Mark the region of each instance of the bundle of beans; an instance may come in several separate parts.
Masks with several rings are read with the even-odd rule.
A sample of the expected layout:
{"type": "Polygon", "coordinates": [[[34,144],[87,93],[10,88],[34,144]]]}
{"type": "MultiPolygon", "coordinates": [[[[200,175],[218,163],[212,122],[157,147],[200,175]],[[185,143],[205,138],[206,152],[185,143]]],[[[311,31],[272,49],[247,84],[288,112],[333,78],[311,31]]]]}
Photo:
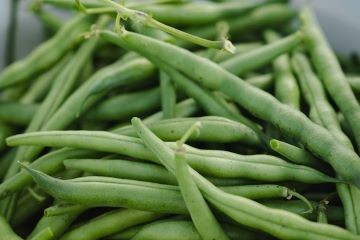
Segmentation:
{"type": "MultiPolygon", "coordinates": [[[[49,38],[26,57],[10,64],[0,72],[0,229],[0,239],[43,239],[80,240],[98,239],[167,240],[274,239],[343,240],[360,239],[360,137],[359,74],[360,65],[355,60],[341,60],[335,55],[320,28],[315,15],[308,5],[297,12],[285,1],[277,0],[206,1],[158,0],[145,1],[79,0],[35,0],[30,8],[48,31],[49,38]],[[70,20],[65,21],[52,13],[49,7],[73,13],[70,20]]],[[[8,38],[13,39],[14,30],[12,25],[8,38]]],[[[8,53],[14,52],[9,40],[8,53]]]]}

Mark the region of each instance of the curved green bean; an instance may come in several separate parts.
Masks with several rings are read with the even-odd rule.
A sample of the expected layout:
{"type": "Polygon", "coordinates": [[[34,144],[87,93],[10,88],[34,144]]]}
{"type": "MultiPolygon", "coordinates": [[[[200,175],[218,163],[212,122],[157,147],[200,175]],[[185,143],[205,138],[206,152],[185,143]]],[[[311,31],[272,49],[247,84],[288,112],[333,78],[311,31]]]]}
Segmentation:
{"type": "MultiPolygon", "coordinates": [[[[241,142],[250,146],[259,146],[260,142],[255,132],[246,126],[234,121],[225,118],[212,116],[207,117],[189,118],[166,119],[147,125],[151,130],[155,132],[157,136],[166,141],[175,141],[181,138],[190,126],[196,122],[200,121],[202,126],[201,130],[198,134],[194,133],[189,137],[189,141],[223,142],[241,142]]],[[[114,133],[116,133],[128,136],[136,136],[134,129],[130,127],[126,129],[122,128],[121,131],[114,130],[114,133]]]]}

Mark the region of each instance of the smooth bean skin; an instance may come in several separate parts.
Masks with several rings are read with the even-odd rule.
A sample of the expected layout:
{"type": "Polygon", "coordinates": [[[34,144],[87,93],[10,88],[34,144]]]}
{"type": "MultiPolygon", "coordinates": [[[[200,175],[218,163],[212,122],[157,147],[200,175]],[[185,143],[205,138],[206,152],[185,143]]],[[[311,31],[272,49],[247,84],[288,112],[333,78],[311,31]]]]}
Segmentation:
{"type": "MultiPolygon", "coordinates": [[[[167,119],[154,123],[148,125],[149,127],[157,136],[166,141],[175,141],[181,138],[186,131],[191,126],[197,121],[201,121],[201,130],[198,134],[194,133],[189,137],[189,141],[194,141],[217,142],[221,143],[232,142],[240,142],[250,146],[260,146],[260,141],[255,132],[246,126],[242,124],[225,118],[212,116],[206,116],[208,117],[188,118],[167,119]],[[216,134],[220,132],[222,134],[216,134]]],[[[135,131],[129,127],[127,131],[123,130],[118,132],[115,129],[114,133],[119,133],[128,136],[136,136],[135,131]]]]}
{"type": "Polygon", "coordinates": [[[53,235],[54,236],[52,231],[49,227],[47,228],[46,228],[39,232],[35,235],[32,237],[28,239],[30,240],[48,240],[53,239],[53,235]]]}
{"type": "Polygon", "coordinates": [[[274,82],[274,78],[272,74],[263,74],[265,75],[261,75],[247,78],[245,81],[254,86],[261,89],[266,91],[270,89],[272,86],[274,82]]]}
{"type": "Polygon", "coordinates": [[[53,81],[56,77],[61,72],[68,62],[72,56],[73,52],[69,52],[57,63],[49,70],[38,77],[21,97],[19,100],[21,103],[28,104],[39,102],[43,100],[51,87],[53,81]]]}
{"type": "MultiPolygon", "coordinates": [[[[248,43],[239,43],[234,45],[234,46],[236,49],[234,54],[242,54],[249,51],[257,48],[263,45],[259,42],[250,42],[248,43]]],[[[214,49],[215,52],[211,58],[211,60],[218,63],[226,60],[234,56],[232,54],[222,50],[216,50],[214,49]]],[[[208,55],[208,50],[201,50],[196,53],[200,56],[205,57],[209,56],[208,55]]]]}
{"type": "MultiPolygon", "coordinates": [[[[308,167],[291,164],[285,161],[272,156],[262,155],[245,156],[236,154],[234,159],[228,159],[221,156],[203,156],[195,154],[185,154],[185,158],[193,168],[208,176],[224,178],[236,178],[241,177],[258,180],[269,181],[275,181],[294,180],[309,183],[336,182],[338,181],[308,167]]],[[[95,150],[121,154],[136,158],[158,162],[153,154],[142,144],[140,139],[118,135],[109,132],[91,131],[51,131],[47,132],[43,131],[34,133],[22,134],[10,137],[7,141],[10,146],[21,145],[25,144],[32,145],[59,147],[65,147],[65,146],[95,150]]],[[[226,155],[234,156],[230,153],[226,155]]]]}
{"type": "Polygon", "coordinates": [[[149,163],[144,163],[133,161],[122,160],[86,159],[67,159],[63,162],[66,169],[77,169],[83,171],[92,173],[96,175],[112,177],[137,180],[146,181],[165,184],[176,185],[177,183],[176,179],[167,170],[160,166],[155,164],[149,163]]]}
{"type": "Polygon", "coordinates": [[[173,118],[175,116],[176,96],[176,90],[174,85],[169,76],[164,72],[160,71],[159,75],[160,85],[161,102],[161,106],[164,116],[165,119],[169,118],[173,118]]]}
{"type": "MultiPolygon", "coordinates": [[[[86,172],[92,173],[96,175],[119,178],[131,179],[172,185],[176,185],[177,182],[173,175],[166,170],[162,167],[156,164],[150,163],[122,160],[114,159],[110,160],[98,159],[66,159],[63,163],[66,169],[75,169],[86,172]]],[[[212,178],[208,177],[209,180],[216,185],[221,186],[227,186],[242,185],[247,184],[250,182],[245,180],[239,179],[226,179],[212,178]]],[[[267,189],[262,189],[265,196],[266,196],[267,189]]],[[[42,172],[48,174],[47,170],[42,172]]],[[[271,192],[278,192],[273,190],[268,191],[271,192]]],[[[282,197],[282,194],[277,194],[282,197]]],[[[38,170],[38,167],[34,168],[38,170]]]]}
{"type": "Polygon", "coordinates": [[[14,232],[9,224],[4,217],[0,215],[0,240],[22,240],[22,238],[20,237],[14,232]]]}
{"type": "Polygon", "coordinates": [[[41,172],[27,168],[36,183],[48,193],[57,199],[70,203],[77,204],[85,204],[94,207],[99,206],[132,208],[137,210],[150,211],[160,213],[175,213],[184,214],[188,212],[180,194],[179,191],[167,187],[159,188],[153,188],[155,184],[147,185],[141,183],[137,181],[129,180],[124,181],[124,183],[100,182],[90,182],[68,181],[60,180],[46,175],[41,172]]]}
{"type": "Polygon", "coordinates": [[[238,76],[250,71],[257,69],[271,62],[275,58],[283,54],[288,52],[300,44],[303,40],[303,36],[301,32],[296,32],[296,33],[273,42],[242,54],[238,54],[231,58],[220,63],[220,67],[221,66],[228,71],[238,76]]]}
{"type": "Polygon", "coordinates": [[[48,228],[49,226],[53,233],[53,238],[57,239],[66,231],[77,217],[87,209],[85,206],[80,206],[77,208],[70,212],[55,216],[48,216],[44,215],[38,222],[33,230],[28,237],[29,238],[35,236],[42,231],[47,228],[48,228]]]}
{"type": "MultiPolygon", "coordinates": [[[[302,201],[296,200],[287,201],[274,199],[262,199],[264,200],[259,200],[260,203],[268,207],[285,210],[291,212],[295,213],[304,217],[312,221],[315,221],[317,217],[316,211],[310,213],[305,206],[302,201]]],[[[345,222],[344,221],[344,210],[342,207],[336,206],[328,205],[328,210],[327,212],[329,221],[335,223],[345,222]]],[[[316,208],[318,204],[317,202],[311,202],[311,203],[315,209],[316,208]]]]}
{"type": "Polygon", "coordinates": [[[293,145],[274,139],[270,140],[270,145],[272,149],[273,150],[281,155],[290,161],[295,163],[297,164],[309,166],[313,167],[317,169],[324,169],[324,165],[317,159],[311,154],[305,150],[297,147],[293,145]]]}
{"type": "Polygon", "coordinates": [[[86,31],[90,26],[90,21],[91,17],[84,15],[80,15],[63,26],[59,32],[52,38],[42,45],[21,61],[14,63],[5,69],[0,75],[0,89],[8,87],[25,81],[30,80],[32,76],[46,69],[57,62],[67,51],[75,45],[79,38],[80,34],[86,31]]]}
{"type": "Polygon", "coordinates": [[[326,89],[341,111],[351,127],[353,133],[355,137],[358,147],[360,147],[360,106],[353,92],[337,59],[321,29],[312,11],[309,7],[304,7],[301,12],[302,29],[306,35],[305,39],[305,43],[315,67],[326,89]]]}
{"type": "Polygon", "coordinates": [[[86,113],[85,117],[92,120],[101,121],[117,121],[129,119],[133,116],[143,115],[150,112],[154,111],[160,107],[160,92],[159,88],[154,88],[152,89],[129,93],[122,94],[105,100],[93,108],[87,113],[86,113]]]}
{"type": "MultiPolygon", "coordinates": [[[[292,72],[289,55],[283,54],[273,60],[273,68],[275,81],[274,86],[275,84],[275,96],[279,101],[295,108],[296,109],[300,109],[300,92],[299,87],[295,78],[292,72]]],[[[271,30],[267,30],[264,34],[267,42],[275,42],[281,39],[279,34],[271,30]]]]}
{"type": "Polygon", "coordinates": [[[328,131],[309,120],[304,114],[286,105],[282,104],[269,94],[246,83],[209,60],[199,57],[184,49],[143,36],[134,33],[126,32],[119,36],[111,33],[103,31],[100,35],[112,42],[121,46],[138,52],[147,57],[157,59],[185,73],[193,79],[208,88],[221,91],[229,96],[235,101],[250,112],[255,116],[269,122],[286,134],[301,142],[314,154],[330,164],[343,179],[352,183],[360,188],[360,159],[358,155],[336,140],[328,131]],[[174,52],[178,53],[174,59],[174,52]]]}
{"type": "Polygon", "coordinates": [[[225,17],[237,16],[255,8],[264,3],[265,1],[234,1],[230,2],[219,3],[203,2],[196,2],[179,5],[150,5],[142,7],[140,9],[152,15],[156,19],[161,22],[171,25],[195,25],[208,24],[219,20],[225,17]]]}
{"type": "Polygon", "coordinates": [[[313,71],[309,62],[304,54],[297,52],[292,58],[292,64],[293,68],[297,74],[300,84],[306,100],[310,106],[317,115],[321,125],[328,129],[338,140],[347,146],[351,149],[354,149],[350,140],[342,131],[339,123],[337,117],[336,113],[334,109],[328,101],[326,95],[325,90],[322,85],[320,80],[313,71]]]}
{"type": "Polygon", "coordinates": [[[23,104],[16,102],[1,102],[0,105],[0,120],[5,123],[18,125],[21,126],[27,125],[31,120],[33,116],[38,109],[38,105],[36,104],[23,104]]]}
{"type": "MultiPolygon", "coordinates": [[[[184,152],[175,152],[175,175],[178,182],[181,194],[184,200],[186,206],[190,214],[191,219],[194,224],[200,235],[204,240],[221,239],[227,240],[229,238],[219,224],[202,195],[196,184],[193,180],[187,163],[184,157],[184,152]]],[[[181,150],[174,150],[177,151],[183,151],[181,150]]]]}
{"type": "Polygon", "coordinates": [[[117,210],[110,211],[95,218],[94,218],[80,226],[76,228],[71,230],[63,235],[59,240],[94,240],[105,237],[135,225],[145,223],[159,218],[165,216],[165,214],[159,213],[148,212],[131,209],[115,209],[117,210]]]}
{"type": "MultiPolygon", "coordinates": [[[[162,220],[156,221],[152,223],[147,224],[139,229],[137,233],[130,240],[201,240],[202,238],[196,230],[192,222],[187,220],[165,219],[167,220],[162,220]],[[162,230],[167,229],[167,232],[162,230]]],[[[230,224],[222,223],[222,227],[224,228],[230,239],[242,239],[246,240],[257,239],[270,239],[260,234],[254,233],[244,229],[241,229],[230,224]],[[257,238],[259,234],[262,238],[257,238]]],[[[114,235],[111,240],[119,239],[114,235]]]]}
{"type": "MultiPolygon", "coordinates": [[[[247,14],[241,15],[237,18],[232,18],[227,20],[229,27],[229,33],[233,38],[243,33],[256,30],[261,29],[268,27],[276,27],[292,19],[295,15],[295,11],[284,4],[279,4],[275,3],[273,4],[268,4],[257,8],[247,14]]],[[[216,38],[216,30],[212,24],[210,26],[202,27],[195,27],[185,30],[188,32],[207,39],[212,39],[216,38]]],[[[186,43],[182,42],[178,45],[184,47],[190,46],[186,43]]]]}
{"type": "MultiPolygon", "coordinates": [[[[92,151],[86,150],[65,148],[47,154],[41,157],[29,165],[30,166],[35,169],[46,172],[48,174],[54,174],[59,172],[64,169],[63,163],[62,165],[63,160],[71,158],[92,157],[98,153],[92,151]]],[[[14,193],[31,184],[33,180],[27,171],[21,170],[20,172],[5,181],[0,184],[0,197],[1,199],[14,193]]]]}

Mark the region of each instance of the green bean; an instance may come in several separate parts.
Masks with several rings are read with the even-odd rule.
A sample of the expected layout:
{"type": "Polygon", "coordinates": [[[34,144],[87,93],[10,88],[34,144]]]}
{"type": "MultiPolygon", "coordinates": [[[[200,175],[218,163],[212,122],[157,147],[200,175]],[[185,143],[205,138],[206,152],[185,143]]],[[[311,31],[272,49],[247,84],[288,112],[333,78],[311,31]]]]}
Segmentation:
{"type": "MultiPolygon", "coordinates": [[[[313,221],[316,221],[317,217],[317,213],[316,211],[312,212],[312,213],[308,211],[308,208],[304,205],[302,201],[296,200],[287,201],[274,199],[268,200],[270,199],[265,199],[263,200],[259,200],[259,204],[260,203],[268,207],[273,208],[279,209],[291,212],[299,215],[313,221]]],[[[328,221],[336,223],[340,223],[344,222],[344,213],[343,208],[338,206],[328,205],[327,208],[328,221]]],[[[311,202],[314,208],[317,208],[318,204],[317,202],[311,202]]]]}
{"type": "MultiPolygon", "coordinates": [[[[293,66],[299,77],[303,92],[308,93],[305,96],[311,108],[316,112],[322,126],[326,127],[339,141],[349,148],[353,149],[351,141],[349,139],[342,131],[335,111],[327,100],[326,97],[325,91],[322,86],[320,81],[312,71],[310,65],[305,56],[300,53],[296,53],[293,58],[293,66]]],[[[347,186],[344,184],[337,184],[337,190],[344,207],[346,219],[345,220],[348,229],[349,229],[353,232],[358,234],[360,230],[360,221],[357,220],[360,213],[360,207],[356,200],[356,196],[360,196],[360,191],[354,186],[347,186]]]]}
{"type": "MultiPolygon", "coordinates": [[[[136,233],[130,240],[194,240],[202,240],[194,225],[191,221],[185,220],[167,219],[165,220],[161,220],[150,223],[140,228],[136,233]],[[162,230],[166,229],[166,231],[162,230]]],[[[269,239],[267,238],[258,238],[257,234],[254,233],[245,229],[241,229],[238,227],[233,226],[229,224],[222,223],[222,225],[228,235],[229,235],[230,239],[242,239],[246,240],[255,239],[269,239]]],[[[117,238],[117,236],[121,237],[123,235],[121,233],[108,238],[114,240],[123,238],[117,238]]]]}
{"type": "Polygon", "coordinates": [[[360,92],[360,77],[358,76],[347,76],[347,79],[352,89],[355,94],[359,94],[360,92]]]}
{"type": "Polygon", "coordinates": [[[172,25],[195,25],[206,24],[210,23],[215,22],[225,17],[233,17],[253,9],[267,1],[233,1],[235,2],[221,3],[199,2],[190,3],[181,5],[158,5],[141,7],[140,9],[152,15],[156,19],[162,22],[172,25]]]}
{"type": "Polygon", "coordinates": [[[297,147],[293,145],[274,139],[273,138],[270,142],[271,149],[278,153],[290,161],[295,163],[297,164],[309,166],[319,169],[324,169],[324,165],[317,159],[311,154],[305,150],[297,147]]]}
{"type": "MultiPolygon", "coordinates": [[[[46,175],[36,170],[29,169],[30,173],[36,182],[47,192],[58,199],[60,199],[70,203],[79,204],[85,203],[87,207],[92,206],[130,207],[141,210],[160,212],[188,214],[185,204],[182,199],[179,190],[174,186],[150,183],[131,180],[126,180],[114,178],[98,177],[86,177],[69,180],[59,180],[46,175]],[[126,194],[121,194],[121,192],[126,192],[126,194]]],[[[256,191],[262,195],[261,190],[257,187],[253,187],[249,186],[243,193],[252,196],[256,196],[256,191]],[[250,187],[254,191],[248,191],[250,187]]],[[[273,188],[274,194],[277,194],[277,190],[273,188]]],[[[241,192],[240,189],[235,192],[241,192]]]]}
{"type": "MultiPolygon", "coordinates": [[[[282,239],[291,239],[295,234],[296,238],[307,239],[358,239],[360,238],[343,229],[336,226],[314,223],[295,215],[284,211],[274,210],[261,205],[248,199],[239,196],[235,196],[224,192],[213,185],[195,171],[190,168],[192,176],[201,191],[206,199],[217,208],[237,222],[256,229],[259,229],[282,239]]],[[[174,152],[169,148],[147,128],[141,122],[139,118],[133,118],[132,123],[137,132],[148,148],[158,157],[161,162],[169,171],[173,171],[174,167],[174,152]]]]}
{"type": "Polygon", "coordinates": [[[43,208],[47,206],[49,202],[47,197],[43,197],[44,193],[42,192],[41,194],[43,198],[40,202],[39,199],[35,199],[33,195],[29,193],[27,193],[20,197],[18,201],[17,202],[16,208],[10,222],[13,226],[19,226],[23,224],[23,223],[27,221],[36,214],[40,212],[44,209],[43,208]]]}
{"type": "MultiPolygon", "coordinates": [[[[175,113],[176,113],[175,117],[180,118],[189,117],[196,113],[199,109],[197,105],[193,99],[186,99],[186,100],[179,102],[175,107],[175,113]]],[[[162,111],[160,112],[158,112],[144,118],[144,122],[149,123],[151,123],[164,119],[164,116],[162,111]]],[[[120,128],[117,130],[121,131],[120,128]]]]}
{"type": "MultiPolygon", "coordinates": [[[[279,101],[295,108],[296,109],[300,109],[300,91],[296,80],[292,72],[289,56],[287,54],[283,54],[276,58],[273,62],[273,67],[275,78],[275,96],[279,101]]],[[[275,42],[280,40],[280,36],[274,31],[268,30],[265,33],[265,37],[268,42],[275,42]]]]}
{"type": "Polygon", "coordinates": [[[143,225],[137,225],[133,227],[131,227],[125,230],[107,237],[106,240],[115,240],[119,239],[123,240],[127,239],[126,240],[130,239],[136,235],[146,224],[141,224],[143,225]]]}
{"type": "Polygon", "coordinates": [[[173,118],[175,116],[176,96],[176,90],[173,83],[172,82],[170,77],[164,72],[160,71],[160,75],[159,80],[160,80],[161,100],[161,105],[163,113],[165,119],[169,118],[173,118]]]}
{"type": "MultiPolygon", "coordinates": [[[[202,131],[197,134],[192,134],[189,138],[190,141],[222,142],[241,142],[250,146],[258,146],[260,142],[254,131],[242,124],[225,118],[212,116],[207,117],[187,118],[165,119],[148,125],[150,129],[156,133],[160,138],[166,141],[175,141],[181,138],[188,128],[196,122],[200,121],[202,125],[202,131]],[[221,134],[217,131],[214,129],[221,129],[221,134]]],[[[114,130],[114,133],[116,133],[128,136],[136,136],[135,131],[131,128],[126,129],[122,128],[121,131],[114,130]]]]}
{"type": "Polygon", "coordinates": [[[124,32],[120,35],[115,35],[107,31],[103,31],[99,34],[110,41],[136,51],[150,58],[161,58],[165,62],[175,68],[185,73],[208,88],[215,89],[223,92],[232,98],[243,107],[256,116],[271,123],[286,134],[301,142],[312,152],[317,156],[326,161],[346,180],[360,187],[360,159],[355,152],[351,151],[347,147],[340,143],[325,129],[312,122],[302,113],[277,101],[273,96],[254,87],[242,81],[238,78],[224,70],[214,63],[175,46],[129,32],[124,32]],[[147,48],[139,47],[144,44],[150,47],[147,48]],[[192,66],[197,66],[196,71],[192,66]],[[173,57],[176,52],[176,58],[173,57]],[[273,114],[275,110],[277,114],[273,114]]]}
{"type": "MultiPolygon", "coordinates": [[[[203,155],[186,153],[185,157],[191,166],[202,173],[208,176],[220,178],[233,178],[244,177],[244,178],[274,182],[275,181],[293,180],[303,182],[311,183],[338,182],[338,181],[325,175],[320,172],[305,166],[296,165],[288,163],[278,158],[266,155],[260,155],[246,156],[228,153],[233,157],[229,158],[222,156],[206,156],[206,151],[203,155]]],[[[11,146],[25,144],[58,147],[63,147],[68,146],[78,148],[83,148],[126,155],[132,157],[140,159],[149,160],[157,162],[156,157],[136,138],[123,136],[107,132],[85,131],[43,131],[40,132],[18,135],[8,138],[8,144],[11,146]]]]}
{"type": "Polygon", "coordinates": [[[229,239],[213,214],[202,195],[196,184],[193,180],[187,164],[185,159],[183,149],[178,149],[175,153],[175,175],[179,185],[180,191],[185,202],[185,204],[190,214],[191,219],[200,235],[204,240],[217,239],[229,239]]]}
{"type": "Polygon", "coordinates": [[[322,32],[315,17],[310,8],[304,7],[301,12],[302,28],[306,36],[306,46],[310,53],[314,64],[325,87],[348,122],[355,137],[358,147],[360,147],[360,106],[347,80],[335,55],[332,51],[330,46],[322,32]]]}
{"type": "MultiPolygon", "coordinates": [[[[64,169],[62,162],[66,159],[73,158],[90,157],[94,157],[94,153],[96,155],[98,154],[88,150],[61,149],[56,151],[49,153],[41,157],[29,165],[34,168],[45,172],[49,174],[54,174],[59,172],[64,169]]],[[[0,184],[0,191],[1,199],[14,193],[31,184],[33,181],[30,175],[26,171],[22,170],[20,172],[13,176],[9,178],[0,184]]]]}
{"type": "Polygon", "coordinates": [[[70,239],[79,240],[83,239],[85,240],[89,240],[102,238],[135,225],[152,221],[159,218],[164,216],[164,214],[158,213],[148,212],[131,209],[115,209],[117,210],[110,211],[97,217],[70,231],[63,235],[60,239],[63,240],[72,240],[70,239]]]}
{"type": "Polygon", "coordinates": [[[263,74],[265,75],[261,75],[252,77],[245,79],[245,81],[254,86],[263,90],[268,90],[272,87],[273,83],[273,78],[272,74],[263,74]]]}
{"type": "Polygon", "coordinates": [[[98,175],[121,178],[130,179],[160,183],[167,184],[176,185],[177,183],[176,179],[165,169],[157,165],[150,163],[143,163],[139,162],[122,160],[118,160],[76,159],[67,159],[63,162],[66,169],[76,169],[92,173],[98,175]]]}
{"type": "Polygon", "coordinates": [[[14,232],[9,224],[4,217],[0,215],[0,231],[1,235],[0,236],[0,240],[22,240],[22,238],[20,237],[14,232]]]}
{"type": "Polygon", "coordinates": [[[102,102],[98,105],[91,109],[85,116],[87,118],[93,120],[107,121],[112,120],[122,120],[127,119],[133,116],[142,115],[146,113],[157,109],[160,105],[160,92],[159,88],[152,88],[152,89],[140,91],[132,93],[122,94],[116,96],[108,99],[102,102]]]}
{"type": "MultiPolygon", "coordinates": [[[[139,180],[172,185],[176,185],[177,183],[176,179],[167,171],[162,167],[155,164],[149,163],[143,163],[132,161],[112,159],[113,160],[93,159],[66,159],[63,163],[67,169],[75,169],[95,174],[96,175],[121,178],[139,180]]],[[[226,179],[212,178],[208,177],[209,180],[216,185],[222,186],[226,186],[241,185],[248,183],[247,181],[238,179],[226,179]]],[[[263,191],[265,195],[267,190],[263,189],[263,191]]],[[[42,172],[47,173],[47,170],[42,172]]],[[[274,193],[276,191],[270,190],[274,193]]]]}
{"type": "MultiPolygon", "coordinates": [[[[301,32],[297,32],[282,39],[277,40],[268,44],[242,54],[238,54],[221,63],[220,65],[227,70],[232,73],[239,76],[252,70],[255,70],[271,62],[275,58],[283,54],[288,52],[300,44],[303,40],[303,36],[301,32]]],[[[280,73],[276,73],[277,75],[280,73]]]]}
{"type": "MultiPolygon", "coordinates": [[[[229,33],[234,37],[253,30],[261,29],[269,27],[276,27],[283,23],[287,22],[295,16],[295,11],[287,6],[283,4],[277,4],[275,3],[262,6],[255,9],[249,13],[241,15],[237,18],[232,18],[227,20],[229,27],[229,33]]],[[[205,27],[195,27],[187,30],[190,34],[194,34],[202,37],[210,39],[215,38],[216,32],[213,25],[205,27]]],[[[181,46],[187,46],[190,44],[185,44],[181,42],[181,46]]]]}
{"type": "Polygon", "coordinates": [[[76,204],[86,204],[86,206],[97,206],[120,207],[131,208],[144,211],[150,211],[160,213],[177,213],[184,214],[188,212],[185,205],[181,198],[180,194],[177,190],[166,187],[160,188],[159,187],[155,188],[153,183],[142,184],[141,182],[132,180],[123,180],[123,183],[120,183],[121,179],[116,179],[118,183],[108,182],[84,182],[59,180],[46,175],[36,170],[30,169],[24,166],[29,172],[37,183],[47,192],[56,198],[65,202],[76,204]]]}
{"type": "Polygon", "coordinates": [[[48,240],[53,239],[53,235],[54,236],[52,231],[50,227],[46,228],[39,232],[35,235],[32,237],[28,239],[30,240],[48,240]]]}
{"type": "Polygon", "coordinates": [[[23,125],[27,125],[31,120],[38,108],[38,105],[34,104],[22,104],[18,102],[0,102],[0,121],[1,121],[5,123],[23,126],[23,125]]]}
{"type": "MultiPolygon", "coordinates": [[[[247,43],[239,43],[234,45],[235,49],[236,49],[234,54],[242,54],[249,51],[257,48],[263,45],[259,42],[249,42],[247,43]]],[[[233,57],[233,54],[226,52],[222,50],[218,50],[214,49],[216,51],[212,57],[211,60],[215,62],[221,62],[233,57]]],[[[203,57],[207,57],[207,53],[208,49],[204,50],[201,50],[197,52],[198,55],[203,57]]]]}
{"type": "Polygon", "coordinates": [[[305,98],[310,106],[320,119],[321,125],[328,129],[337,139],[345,145],[352,149],[352,144],[348,137],[342,132],[340,125],[337,119],[336,112],[327,100],[325,91],[320,81],[312,70],[310,64],[307,59],[306,56],[298,52],[294,54],[292,60],[292,64],[295,71],[298,77],[303,93],[305,93],[305,98]]]}
{"type": "Polygon", "coordinates": [[[39,221],[36,225],[35,227],[28,237],[29,238],[34,237],[45,229],[49,227],[52,230],[54,239],[58,239],[66,230],[79,215],[87,209],[86,207],[82,206],[78,206],[78,208],[72,211],[65,214],[60,215],[56,216],[48,216],[44,215],[39,221]]]}
{"type": "Polygon", "coordinates": [[[54,64],[75,44],[79,37],[79,34],[87,30],[90,26],[89,21],[90,20],[89,16],[80,15],[64,25],[58,33],[51,39],[44,43],[23,60],[14,63],[5,69],[0,75],[0,88],[2,89],[28,80],[36,74],[43,71],[54,64]]]}
{"type": "Polygon", "coordinates": [[[46,95],[46,94],[51,87],[51,85],[56,77],[58,75],[59,75],[62,70],[66,65],[67,62],[70,61],[71,55],[71,53],[69,53],[66,55],[48,71],[44,73],[39,77],[31,85],[29,88],[19,100],[22,103],[33,103],[41,101],[46,95]]]}

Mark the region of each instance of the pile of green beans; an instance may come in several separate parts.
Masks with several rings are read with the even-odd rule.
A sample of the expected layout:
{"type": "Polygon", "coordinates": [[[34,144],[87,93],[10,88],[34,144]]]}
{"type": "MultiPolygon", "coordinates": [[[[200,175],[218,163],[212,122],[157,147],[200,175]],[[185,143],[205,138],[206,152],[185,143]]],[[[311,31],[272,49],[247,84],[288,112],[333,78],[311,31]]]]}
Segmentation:
{"type": "MultiPolygon", "coordinates": [[[[0,71],[0,240],[126,240],[222,240],[239,239],[360,240],[360,192],[359,121],[360,66],[356,67],[354,61],[339,60],[324,35],[311,8],[307,6],[297,11],[285,0],[202,1],[184,0],[115,1],[111,0],[33,0],[29,8],[47,31],[47,38],[27,56],[12,63],[10,53],[16,50],[11,43],[6,57],[9,65],[0,71]],[[73,13],[70,20],[60,19],[52,10],[57,8],[73,13]]],[[[14,39],[17,12],[14,6],[8,39],[14,39]]]]}

